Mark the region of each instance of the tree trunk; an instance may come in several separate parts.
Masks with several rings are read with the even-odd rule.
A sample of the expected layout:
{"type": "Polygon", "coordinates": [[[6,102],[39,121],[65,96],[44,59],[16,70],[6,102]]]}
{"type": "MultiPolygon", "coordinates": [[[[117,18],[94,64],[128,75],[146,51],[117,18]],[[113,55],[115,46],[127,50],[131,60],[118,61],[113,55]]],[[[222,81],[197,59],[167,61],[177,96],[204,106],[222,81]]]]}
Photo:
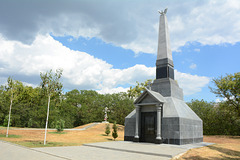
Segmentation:
{"type": "Polygon", "coordinates": [[[8,132],[10,124],[10,119],[11,113],[12,103],[13,99],[11,98],[10,106],[9,113],[8,125],[7,130],[6,137],[8,137],[8,132]]]}
{"type": "Polygon", "coordinates": [[[45,134],[44,141],[44,145],[46,145],[46,141],[47,129],[48,121],[49,113],[50,99],[50,94],[48,97],[48,103],[47,116],[45,130],[45,134]]]}

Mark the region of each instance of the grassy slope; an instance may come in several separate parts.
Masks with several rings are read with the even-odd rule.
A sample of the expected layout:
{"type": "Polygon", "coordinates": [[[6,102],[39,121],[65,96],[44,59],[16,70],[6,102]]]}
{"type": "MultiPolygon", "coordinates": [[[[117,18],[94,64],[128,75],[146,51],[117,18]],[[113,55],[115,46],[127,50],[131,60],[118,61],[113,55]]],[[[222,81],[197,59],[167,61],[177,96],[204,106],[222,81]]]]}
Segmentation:
{"type": "MultiPolygon", "coordinates": [[[[44,134],[44,130],[9,130],[9,135],[18,135],[21,137],[15,138],[11,137],[7,138],[5,136],[1,136],[0,139],[7,141],[8,141],[29,147],[42,147],[61,146],[72,146],[81,145],[85,143],[103,142],[108,141],[112,141],[113,139],[111,136],[111,134],[108,136],[105,135],[105,130],[106,124],[99,124],[95,126],[86,130],[80,131],[65,131],[62,133],[55,132],[51,130],[48,131],[47,138],[47,145],[45,146],[43,144],[44,134]]],[[[124,128],[123,126],[119,126],[118,133],[119,137],[115,140],[123,140],[124,135],[123,130],[124,132],[124,128]]],[[[0,130],[0,134],[4,135],[6,134],[6,130],[0,130]]],[[[77,128],[81,128],[83,127],[79,127],[77,128]]]]}

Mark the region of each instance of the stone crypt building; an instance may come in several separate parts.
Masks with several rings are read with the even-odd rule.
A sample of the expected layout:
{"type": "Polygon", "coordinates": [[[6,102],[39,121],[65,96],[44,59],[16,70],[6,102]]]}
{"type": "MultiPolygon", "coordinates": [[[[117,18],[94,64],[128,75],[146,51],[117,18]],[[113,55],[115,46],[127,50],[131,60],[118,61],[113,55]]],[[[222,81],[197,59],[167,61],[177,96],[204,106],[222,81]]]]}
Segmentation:
{"type": "Polygon", "coordinates": [[[174,68],[171,49],[170,44],[170,36],[169,36],[167,19],[166,15],[167,9],[163,11],[159,11],[160,15],[159,31],[158,42],[158,48],[156,66],[156,78],[149,88],[144,91],[134,102],[136,109],[131,112],[125,119],[125,132],[124,139],[125,141],[144,142],[156,143],[177,144],[179,145],[193,143],[198,143],[203,141],[203,132],[202,121],[191,109],[183,100],[183,92],[174,79],[174,68]]]}

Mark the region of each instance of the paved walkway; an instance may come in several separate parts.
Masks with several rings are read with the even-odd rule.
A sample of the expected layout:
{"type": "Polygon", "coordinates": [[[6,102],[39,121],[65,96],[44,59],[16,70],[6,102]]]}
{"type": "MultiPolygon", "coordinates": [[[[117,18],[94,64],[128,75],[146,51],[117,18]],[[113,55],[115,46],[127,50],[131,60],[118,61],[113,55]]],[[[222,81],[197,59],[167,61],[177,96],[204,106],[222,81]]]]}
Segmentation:
{"type": "Polygon", "coordinates": [[[58,156],[59,155],[53,155],[46,153],[42,152],[32,149],[17,145],[8,142],[2,141],[0,139],[0,159],[3,160],[67,160],[67,158],[58,156]]]}
{"type": "Polygon", "coordinates": [[[212,143],[202,143],[187,145],[180,145],[182,146],[175,145],[161,144],[159,145],[147,143],[137,143],[121,141],[111,142],[104,142],[98,143],[86,144],[82,146],[58,147],[50,147],[36,148],[32,149],[16,145],[8,142],[0,141],[0,160],[27,160],[29,159],[34,160],[38,160],[42,159],[46,160],[50,159],[55,160],[75,160],[79,159],[83,160],[87,159],[88,160],[113,160],[111,159],[120,160],[150,160],[148,159],[155,160],[169,160],[173,157],[179,154],[186,152],[189,149],[209,145],[212,143]]]}

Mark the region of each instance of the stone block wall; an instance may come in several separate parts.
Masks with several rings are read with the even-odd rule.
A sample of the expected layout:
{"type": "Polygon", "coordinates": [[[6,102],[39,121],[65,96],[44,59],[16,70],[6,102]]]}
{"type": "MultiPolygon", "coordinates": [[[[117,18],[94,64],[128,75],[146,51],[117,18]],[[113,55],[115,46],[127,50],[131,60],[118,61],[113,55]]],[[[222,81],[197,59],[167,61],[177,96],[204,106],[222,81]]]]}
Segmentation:
{"type": "Polygon", "coordinates": [[[124,141],[133,141],[135,133],[136,121],[136,116],[135,109],[133,112],[128,115],[125,119],[125,123],[124,134],[124,141]]]}
{"type": "Polygon", "coordinates": [[[202,125],[202,121],[176,117],[165,117],[167,118],[162,118],[162,133],[163,143],[170,144],[176,144],[180,145],[192,143],[198,143],[203,141],[202,125]]]}

